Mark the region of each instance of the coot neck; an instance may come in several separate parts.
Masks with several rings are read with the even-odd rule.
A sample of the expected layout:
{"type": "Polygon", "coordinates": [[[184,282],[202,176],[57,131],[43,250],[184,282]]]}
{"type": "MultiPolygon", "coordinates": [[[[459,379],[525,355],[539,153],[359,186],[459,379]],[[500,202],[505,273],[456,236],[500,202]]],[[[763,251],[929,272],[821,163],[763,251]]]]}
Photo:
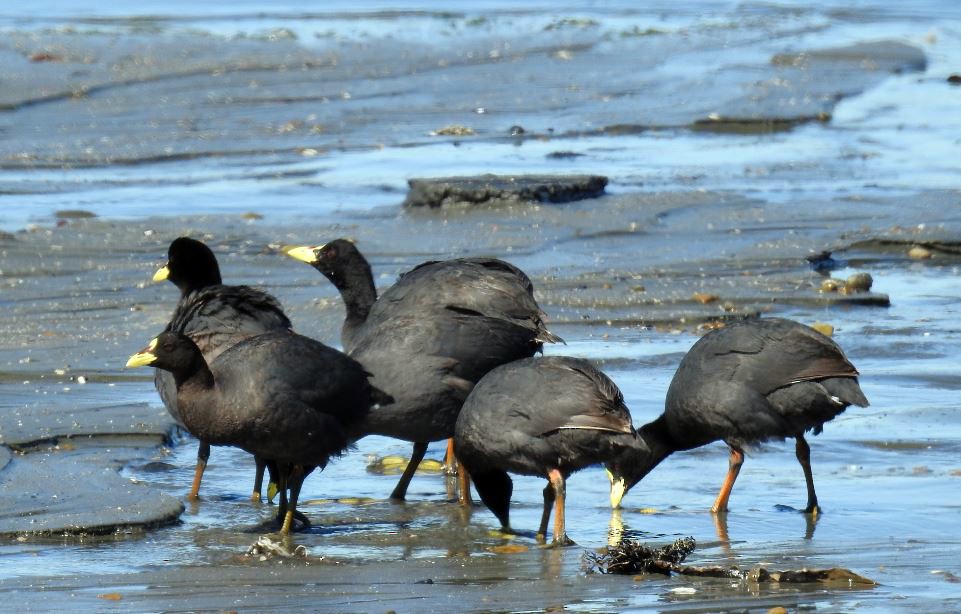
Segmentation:
{"type": "Polygon", "coordinates": [[[178,391],[178,396],[182,395],[184,391],[189,390],[189,394],[193,395],[213,390],[215,385],[214,377],[202,355],[199,350],[194,354],[191,364],[185,367],[172,372],[178,391]]]}
{"type": "Polygon", "coordinates": [[[679,449],[672,437],[668,428],[665,417],[662,415],[656,419],[638,429],[638,436],[646,445],[650,452],[649,461],[650,465],[648,471],[652,469],[671,454],[679,449]]]}
{"type": "Polygon", "coordinates": [[[192,292],[201,290],[208,287],[222,284],[222,279],[217,262],[215,260],[211,263],[206,263],[202,266],[195,265],[187,272],[174,281],[181,293],[181,297],[185,297],[192,292]]]}
{"type": "Polygon", "coordinates": [[[663,416],[637,430],[637,436],[632,438],[625,454],[623,454],[619,462],[621,475],[626,476],[629,487],[644,477],[672,453],[677,450],[672,443],[663,416]]]}
{"type": "Polygon", "coordinates": [[[328,276],[338,289],[344,302],[346,311],[345,330],[355,328],[363,324],[366,320],[374,303],[377,299],[377,293],[370,265],[362,258],[353,260],[340,270],[328,276]]]}

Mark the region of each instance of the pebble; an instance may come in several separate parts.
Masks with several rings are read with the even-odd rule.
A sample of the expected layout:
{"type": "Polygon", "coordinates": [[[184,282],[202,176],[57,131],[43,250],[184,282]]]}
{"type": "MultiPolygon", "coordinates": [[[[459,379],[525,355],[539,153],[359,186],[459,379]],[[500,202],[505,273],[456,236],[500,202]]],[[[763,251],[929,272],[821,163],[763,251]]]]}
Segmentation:
{"type": "Polygon", "coordinates": [[[914,246],[909,250],[907,254],[909,258],[917,260],[930,259],[933,255],[930,250],[921,246],[914,246]]]}
{"type": "Polygon", "coordinates": [[[837,292],[844,286],[844,282],[832,278],[823,280],[820,286],[820,292],[825,293],[830,293],[837,292]]]}
{"type": "Polygon", "coordinates": [[[864,292],[868,292],[871,288],[873,284],[873,277],[868,273],[861,272],[849,276],[845,282],[844,288],[846,293],[864,292]]]}

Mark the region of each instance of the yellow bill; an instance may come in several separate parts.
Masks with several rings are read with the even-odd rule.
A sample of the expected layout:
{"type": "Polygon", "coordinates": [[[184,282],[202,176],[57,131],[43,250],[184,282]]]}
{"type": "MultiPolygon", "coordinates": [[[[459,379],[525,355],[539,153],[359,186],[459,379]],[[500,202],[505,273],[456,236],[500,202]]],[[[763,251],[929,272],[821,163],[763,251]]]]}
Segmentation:
{"type": "Polygon", "coordinates": [[[168,265],[164,265],[164,266],[157,270],[153,276],[152,279],[153,282],[159,282],[167,280],[169,277],[169,273],[170,273],[168,265]]]}
{"type": "Polygon", "coordinates": [[[624,478],[615,478],[609,470],[606,471],[608,478],[611,483],[610,500],[612,509],[616,509],[620,508],[622,500],[626,492],[626,486],[624,478]]]}
{"type": "Polygon", "coordinates": [[[310,264],[317,262],[317,258],[315,250],[319,250],[322,246],[315,247],[305,246],[286,246],[281,249],[288,256],[297,260],[310,264]]]}
{"type": "Polygon", "coordinates": [[[132,368],[146,366],[152,364],[157,358],[153,351],[157,344],[157,339],[155,338],[150,341],[147,347],[129,358],[125,366],[128,368],[132,368]]]}

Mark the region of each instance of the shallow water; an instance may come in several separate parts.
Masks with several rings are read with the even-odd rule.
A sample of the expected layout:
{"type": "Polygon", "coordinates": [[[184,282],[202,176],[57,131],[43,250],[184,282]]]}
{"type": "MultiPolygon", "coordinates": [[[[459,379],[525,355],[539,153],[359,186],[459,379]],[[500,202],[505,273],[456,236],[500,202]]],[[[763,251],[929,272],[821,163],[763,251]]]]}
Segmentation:
{"type": "MultiPolygon", "coordinates": [[[[102,536],[12,537],[0,543],[0,591],[12,606],[106,608],[115,592],[125,607],[143,610],[308,607],[332,610],[534,610],[553,605],[576,611],[804,608],[828,610],[957,610],[961,549],[956,529],[961,481],[961,420],[957,411],[961,261],[949,253],[914,262],[903,254],[912,241],[959,240],[957,91],[944,81],[961,63],[961,14],[952,3],[932,1],[895,9],[875,3],[729,3],[582,6],[552,3],[397,6],[383,3],[232,3],[228,8],[180,2],[139,5],[136,17],[121,5],[61,0],[0,12],[0,60],[18,85],[2,95],[31,102],[0,113],[0,222],[0,266],[0,410],[61,412],[129,403],[159,407],[149,378],[122,373],[119,365],[166,322],[175,291],[144,284],[172,238],[186,231],[214,243],[227,280],[264,285],[284,302],[298,330],[333,343],[343,312],[332,288],[311,270],[281,259],[269,246],[356,235],[383,285],[424,258],[482,252],[508,257],[532,274],[543,306],[568,345],[546,350],[596,359],[622,389],[638,426],[658,415],[675,366],[697,338],[696,324],[725,313],[690,300],[692,290],[716,292],[741,312],[759,311],[835,325],[835,337],[858,368],[870,408],[850,408],[810,441],[818,495],[825,512],[814,524],[791,509],[804,505],[803,480],[791,443],[766,443],[746,460],[726,519],[707,512],[727,468],[723,443],[673,456],[628,494],[623,512],[611,514],[603,470],[587,469],[569,480],[568,532],[580,547],[543,551],[532,539],[540,515],[542,479],[516,477],[511,522],[522,534],[507,541],[483,506],[466,512],[449,500],[445,476],[418,475],[403,506],[384,501],[397,478],[367,472],[367,456],[406,455],[409,444],[372,436],[307,482],[302,498],[314,527],[294,537],[311,555],[282,565],[243,557],[276,509],[248,502],[254,463],[237,449],[214,449],[202,492],[173,525],[102,536]],[[770,66],[773,55],[881,39],[911,43],[926,53],[927,69],[875,79],[831,105],[831,120],[766,134],[710,133],[689,128],[712,112],[773,107],[753,86],[793,87],[770,66]],[[583,573],[583,550],[604,547],[611,531],[659,543],[692,534],[699,542],[691,564],[773,568],[848,567],[879,582],[874,588],[750,585],[696,578],[604,578],[583,573]],[[407,178],[484,173],[600,173],[611,177],[607,198],[562,206],[431,213],[400,211],[407,178]],[[826,300],[802,257],[828,247],[850,262],[833,277],[868,271],[891,307],[860,307],[826,300]],[[429,133],[453,123],[475,127],[476,138],[440,138],[429,133]],[[80,83],[109,86],[64,100],[36,101],[80,83]],[[100,217],[55,225],[54,211],[80,208],[100,217]],[[302,62],[339,56],[328,72],[299,72],[302,62]],[[901,240],[905,249],[858,247],[859,239],[901,240]],[[37,50],[65,56],[68,61],[26,62],[37,50]],[[231,71],[251,58],[263,58],[263,70],[231,71]],[[198,69],[201,76],[178,76],[178,59],[198,69]],[[528,547],[514,554],[490,550],[509,543],[528,547]],[[523,140],[507,136],[514,123],[529,131],[523,140]]],[[[125,480],[182,499],[191,479],[197,444],[184,435],[158,446],[101,437],[41,441],[14,464],[44,453],[71,463],[94,457],[125,480]]],[[[819,90],[801,88],[787,115],[824,104],[819,90]]]]}

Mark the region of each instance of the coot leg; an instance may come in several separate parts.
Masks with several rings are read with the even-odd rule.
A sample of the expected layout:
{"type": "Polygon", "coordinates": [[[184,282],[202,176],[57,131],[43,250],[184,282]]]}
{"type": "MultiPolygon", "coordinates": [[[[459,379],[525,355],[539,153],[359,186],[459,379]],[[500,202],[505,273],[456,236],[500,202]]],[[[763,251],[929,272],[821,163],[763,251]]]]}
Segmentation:
{"type": "Polygon", "coordinates": [[[544,504],[540,526],[536,536],[537,540],[541,542],[546,541],[546,532],[551,513],[551,509],[555,502],[555,492],[554,485],[549,482],[545,487],[543,491],[544,504]]]}
{"type": "Polygon", "coordinates": [[[266,463],[258,457],[255,457],[256,468],[254,488],[251,497],[251,501],[255,503],[261,502],[261,494],[262,490],[264,473],[266,468],[266,463]]]}
{"type": "Polygon", "coordinates": [[[271,473],[272,480],[276,482],[279,495],[277,521],[283,523],[285,519],[288,508],[287,487],[288,486],[286,469],[282,470],[278,467],[273,467],[271,473]]]}
{"type": "Polygon", "coordinates": [[[444,466],[447,474],[452,476],[454,475],[458,475],[458,469],[459,465],[454,452],[454,439],[449,437],[444,466]]]}
{"type": "Polygon", "coordinates": [[[195,500],[199,498],[199,490],[202,479],[210,454],[210,444],[204,441],[200,441],[194,478],[188,498],[191,500],[195,500]]]}
{"type": "MultiPolygon", "coordinates": [[[[286,485],[290,491],[289,507],[286,512],[281,530],[281,534],[289,535],[291,531],[296,512],[296,506],[302,485],[306,476],[303,466],[298,465],[294,465],[291,469],[286,485]]],[[[298,518],[307,519],[301,514],[298,518]]]]}
{"type": "Polygon", "coordinates": [[[730,445],[729,470],[718,496],[712,508],[712,513],[728,512],[728,501],[744,459],[743,451],[730,445]]]}
{"type": "Polygon", "coordinates": [[[813,476],[810,461],[810,448],[802,433],[796,436],[796,455],[804,473],[807,490],[807,505],[803,513],[817,516],[820,512],[813,482],[813,476]]]}
{"type": "Polygon", "coordinates": [[[390,496],[391,500],[402,501],[405,499],[407,490],[416,470],[426,453],[428,446],[428,442],[418,442],[413,444],[413,449],[411,457],[399,481],[390,496]]]}
{"type": "Polygon", "coordinates": [[[458,480],[459,496],[458,500],[460,505],[465,506],[470,506],[472,502],[470,490],[470,475],[462,463],[458,463],[458,480]]]}
{"type": "Polygon", "coordinates": [[[559,470],[553,469],[548,475],[550,482],[555,494],[554,503],[554,518],[553,545],[558,546],[567,546],[576,544],[566,535],[565,526],[566,480],[559,470]]]}

